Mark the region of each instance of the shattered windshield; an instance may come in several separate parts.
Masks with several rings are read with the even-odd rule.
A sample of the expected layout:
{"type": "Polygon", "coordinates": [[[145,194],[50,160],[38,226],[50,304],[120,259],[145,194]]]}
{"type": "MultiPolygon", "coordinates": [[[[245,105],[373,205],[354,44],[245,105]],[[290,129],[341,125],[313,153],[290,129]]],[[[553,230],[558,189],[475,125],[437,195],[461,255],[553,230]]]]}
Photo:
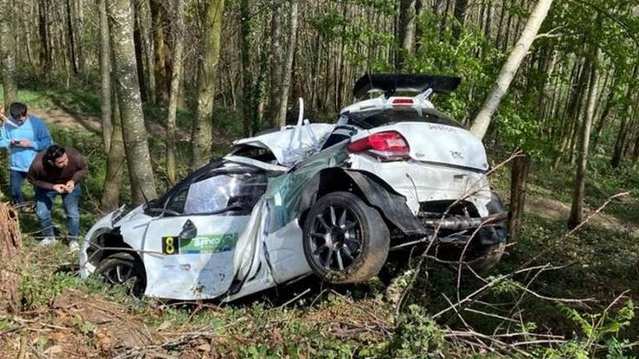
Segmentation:
{"type": "Polygon", "coordinates": [[[222,174],[208,178],[192,184],[189,189],[184,208],[184,214],[201,214],[217,212],[233,206],[250,211],[254,205],[266,190],[267,183],[267,179],[265,175],[257,173],[234,173],[232,174],[222,174]]]}

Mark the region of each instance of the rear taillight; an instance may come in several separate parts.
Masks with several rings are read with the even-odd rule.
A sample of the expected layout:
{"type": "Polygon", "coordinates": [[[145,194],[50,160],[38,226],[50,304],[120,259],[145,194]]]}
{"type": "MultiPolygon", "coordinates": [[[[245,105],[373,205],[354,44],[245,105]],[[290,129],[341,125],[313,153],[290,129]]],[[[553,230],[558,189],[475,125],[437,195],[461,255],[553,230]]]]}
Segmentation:
{"type": "Polygon", "coordinates": [[[391,102],[392,106],[410,106],[414,105],[414,99],[412,98],[393,98],[391,102]]]}
{"type": "Polygon", "coordinates": [[[402,159],[408,157],[410,149],[408,144],[400,133],[393,131],[381,132],[372,134],[369,136],[356,141],[349,144],[347,148],[352,153],[367,152],[377,157],[385,159],[402,159]]]}

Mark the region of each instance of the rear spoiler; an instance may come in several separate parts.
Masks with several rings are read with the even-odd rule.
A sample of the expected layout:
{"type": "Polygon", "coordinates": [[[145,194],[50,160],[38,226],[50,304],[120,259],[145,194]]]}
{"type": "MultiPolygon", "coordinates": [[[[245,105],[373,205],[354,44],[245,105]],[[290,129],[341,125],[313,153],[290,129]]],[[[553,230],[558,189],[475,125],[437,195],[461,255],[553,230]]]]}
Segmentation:
{"type": "Polygon", "coordinates": [[[353,92],[354,98],[359,98],[374,90],[383,91],[388,97],[398,91],[423,92],[430,88],[434,93],[449,93],[455,90],[459,85],[461,81],[461,77],[445,76],[418,75],[383,74],[365,74],[355,82],[353,92]]]}

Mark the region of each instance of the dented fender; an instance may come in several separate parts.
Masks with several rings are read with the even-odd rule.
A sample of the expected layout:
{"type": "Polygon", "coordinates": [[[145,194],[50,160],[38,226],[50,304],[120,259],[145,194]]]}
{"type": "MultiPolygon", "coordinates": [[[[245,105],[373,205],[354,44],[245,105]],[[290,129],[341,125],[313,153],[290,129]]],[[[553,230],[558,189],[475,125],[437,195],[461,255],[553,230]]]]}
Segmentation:
{"type": "Polygon", "coordinates": [[[375,175],[369,172],[338,167],[332,167],[321,170],[307,183],[301,203],[301,213],[305,212],[320,198],[329,193],[337,191],[351,191],[357,194],[371,206],[376,208],[386,220],[394,225],[407,236],[427,235],[427,230],[421,222],[411,211],[406,202],[406,198],[392,189],[389,185],[375,175]]]}

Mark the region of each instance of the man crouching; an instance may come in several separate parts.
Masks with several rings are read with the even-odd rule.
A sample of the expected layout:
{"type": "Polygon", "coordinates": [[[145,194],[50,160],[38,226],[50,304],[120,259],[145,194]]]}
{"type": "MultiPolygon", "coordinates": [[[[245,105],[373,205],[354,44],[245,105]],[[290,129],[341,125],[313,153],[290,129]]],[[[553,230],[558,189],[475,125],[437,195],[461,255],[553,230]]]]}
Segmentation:
{"type": "Polygon", "coordinates": [[[79,203],[81,191],[80,180],[88,171],[88,166],[85,158],[74,149],[69,147],[64,148],[56,145],[52,145],[36,156],[29,169],[27,178],[35,187],[36,213],[40,221],[44,238],[39,244],[45,246],[51,244],[56,240],[52,224],[51,211],[56,195],[61,195],[67,220],[69,247],[73,253],[79,249],[78,240],[80,224],[79,203]]]}

